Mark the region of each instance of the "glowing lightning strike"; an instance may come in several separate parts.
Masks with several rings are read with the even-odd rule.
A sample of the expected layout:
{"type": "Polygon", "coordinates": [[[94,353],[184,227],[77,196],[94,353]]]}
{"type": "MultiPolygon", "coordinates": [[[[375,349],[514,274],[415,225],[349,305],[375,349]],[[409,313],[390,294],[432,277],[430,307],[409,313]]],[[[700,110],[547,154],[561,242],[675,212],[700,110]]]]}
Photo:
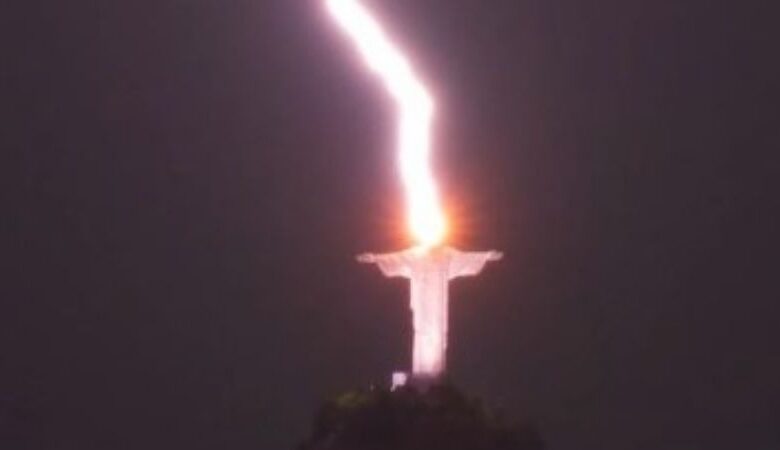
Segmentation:
{"type": "Polygon", "coordinates": [[[357,0],[325,0],[330,13],[356,44],[360,53],[371,69],[378,74],[397,103],[400,111],[398,144],[400,170],[406,193],[409,229],[421,247],[432,247],[442,242],[446,231],[445,220],[430,165],[431,126],[434,106],[432,98],[422,83],[416,77],[407,59],[389,39],[379,24],[357,0]]]}

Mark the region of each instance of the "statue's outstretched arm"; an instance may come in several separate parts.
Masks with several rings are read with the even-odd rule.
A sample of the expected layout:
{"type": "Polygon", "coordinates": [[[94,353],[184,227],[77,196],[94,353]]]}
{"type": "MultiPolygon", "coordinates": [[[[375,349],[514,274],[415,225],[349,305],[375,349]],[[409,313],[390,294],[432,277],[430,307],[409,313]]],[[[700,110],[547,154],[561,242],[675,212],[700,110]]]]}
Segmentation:
{"type": "Polygon", "coordinates": [[[487,252],[487,260],[490,261],[498,261],[502,259],[503,257],[503,252],[494,250],[490,250],[492,251],[487,252]]]}
{"type": "Polygon", "coordinates": [[[394,252],[396,253],[379,254],[365,253],[357,255],[356,260],[361,263],[366,263],[377,264],[380,269],[385,276],[390,277],[402,276],[407,277],[409,276],[409,265],[407,255],[403,252],[394,252]]]}
{"type": "Polygon", "coordinates": [[[453,254],[450,265],[450,278],[465,276],[471,276],[479,274],[483,269],[487,262],[492,261],[497,261],[503,258],[503,253],[495,250],[481,252],[462,252],[458,251],[453,254]]]}
{"type": "Polygon", "coordinates": [[[356,260],[361,263],[376,263],[376,255],[369,253],[363,253],[356,256],[356,260]]]}

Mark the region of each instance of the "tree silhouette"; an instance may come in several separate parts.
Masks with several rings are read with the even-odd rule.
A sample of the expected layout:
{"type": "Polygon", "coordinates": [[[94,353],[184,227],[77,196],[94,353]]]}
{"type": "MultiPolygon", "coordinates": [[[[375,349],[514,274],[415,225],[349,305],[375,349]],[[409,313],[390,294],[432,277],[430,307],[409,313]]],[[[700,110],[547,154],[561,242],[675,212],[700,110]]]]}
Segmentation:
{"type": "Polygon", "coordinates": [[[544,445],[536,428],[531,423],[510,423],[500,415],[490,411],[478,400],[468,398],[451,384],[434,385],[422,393],[411,387],[406,387],[391,391],[384,389],[359,390],[348,392],[325,404],[316,415],[312,432],[308,439],[299,446],[297,450],[543,450],[544,445]]]}

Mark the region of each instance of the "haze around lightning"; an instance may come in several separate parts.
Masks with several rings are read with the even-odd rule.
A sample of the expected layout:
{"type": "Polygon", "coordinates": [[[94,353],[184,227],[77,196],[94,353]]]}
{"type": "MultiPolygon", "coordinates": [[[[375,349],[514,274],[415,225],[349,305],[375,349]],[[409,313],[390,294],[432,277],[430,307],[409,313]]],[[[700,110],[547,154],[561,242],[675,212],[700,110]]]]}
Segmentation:
{"type": "Polygon", "coordinates": [[[431,144],[431,129],[434,110],[434,102],[426,87],[416,76],[407,58],[389,38],[379,23],[358,0],[325,0],[327,8],[338,24],[354,42],[367,65],[380,77],[399,107],[398,151],[399,165],[406,196],[408,228],[420,247],[429,247],[442,243],[446,232],[446,222],[430,164],[431,144]]]}

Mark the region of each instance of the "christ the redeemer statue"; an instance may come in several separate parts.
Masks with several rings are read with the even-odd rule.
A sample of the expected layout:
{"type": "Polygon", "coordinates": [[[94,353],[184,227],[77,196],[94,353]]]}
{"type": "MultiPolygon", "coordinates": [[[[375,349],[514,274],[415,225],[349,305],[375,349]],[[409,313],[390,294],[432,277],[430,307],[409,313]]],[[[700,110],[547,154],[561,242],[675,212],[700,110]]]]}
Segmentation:
{"type": "Polygon", "coordinates": [[[412,376],[416,378],[435,379],[442,375],[445,369],[448,321],[448,285],[450,280],[457,277],[479,274],[488,261],[496,261],[502,258],[502,253],[497,251],[475,252],[463,252],[448,246],[438,246],[430,248],[419,247],[389,254],[362,254],[357,257],[359,262],[377,264],[384,275],[388,277],[404,277],[410,279],[411,296],[410,305],[413,315],[414,334],[412,376]]]}

